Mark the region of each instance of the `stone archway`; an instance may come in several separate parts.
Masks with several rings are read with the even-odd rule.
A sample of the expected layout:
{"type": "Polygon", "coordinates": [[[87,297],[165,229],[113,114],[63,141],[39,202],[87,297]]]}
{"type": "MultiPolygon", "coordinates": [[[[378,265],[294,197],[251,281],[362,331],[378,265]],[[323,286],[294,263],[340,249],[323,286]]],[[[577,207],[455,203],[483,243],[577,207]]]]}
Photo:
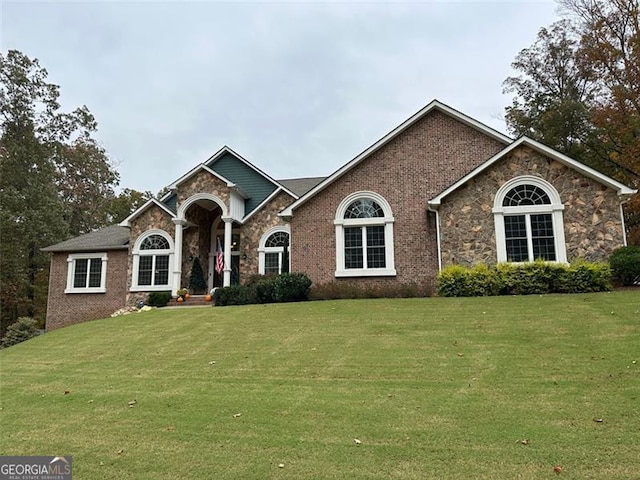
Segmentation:
{"type": "MultiPolygon", "coordinates": [[[[176,216],[173,220],[176,227],[175,234],[175,266],[173,274],[173,286],[172,291],[175,296],[178,289],[188,287],[194,260],[198,258],[206,280],[210,286],[213,273],[210,268],[210,255],[215,254],[211,249],[211,235],[212,225],[216,222],[230,220],[227,207],[219,197],[208,193],[198,193],[190,197],[180,204],[176,216]]],[[[228,273],[225,267],[225,285],[228,284],[228,273]]],[[[225,246],[229,241],[225,238],[225,246]]]]}

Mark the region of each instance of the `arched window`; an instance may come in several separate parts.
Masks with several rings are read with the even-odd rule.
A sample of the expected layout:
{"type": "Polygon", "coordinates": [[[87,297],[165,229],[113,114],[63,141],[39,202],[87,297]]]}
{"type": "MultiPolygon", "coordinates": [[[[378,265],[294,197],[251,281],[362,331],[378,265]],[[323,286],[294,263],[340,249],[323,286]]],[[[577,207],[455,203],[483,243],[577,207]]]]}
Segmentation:
{"type": "Polygon", "coordinates": [[[290,236],[288,226],[279,226],[268,230],[261,238],[258,251],[259,253],[259,274],[277,274],[289,272],[290,268],[289,248],[290,236]]]}
{"type": "Polygon", "coordinates": [[[393,227],[394,221],[389,203],[381,196],[373,192],[357,192],[345,198],[337,209],[334,222],[336,230],[336,270],[335,275],[339,277],[358,276],[390,276],[396,274],[394,262],[393,227]]]}
{"type": "Polygon", "coordinates": [[[134,246],[133,253],[133,267],[132,290],[139,291],[167,290],[170,289],[170,273],[172,269],[174,252],[172,239],[166,232],[159,230],[152,230],[145,233],[138,238],[134,246]]]}
{"type": "Polygon", "coordinates": [[[540,259],[545,261],[566,262],[566,253],[562,211],[564,207],[557,192],[553,186],[539,177],[523,176],[511,180],[503,185],[496,194],[493,211],[495,223],[498,261],[517,262],[526,262],[540,259]]]}

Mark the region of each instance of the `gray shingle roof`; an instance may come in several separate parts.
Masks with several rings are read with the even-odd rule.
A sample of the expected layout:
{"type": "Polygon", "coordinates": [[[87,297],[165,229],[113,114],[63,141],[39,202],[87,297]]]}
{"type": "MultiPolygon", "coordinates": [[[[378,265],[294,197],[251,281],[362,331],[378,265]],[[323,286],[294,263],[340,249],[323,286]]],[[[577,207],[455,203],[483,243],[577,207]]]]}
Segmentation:
{"type": "Polygon", "coordinates": [[[40,249],[45,252],[63,252],[86,251],[111,250],[122,249],[128,248],[130,233],[130,229],[126,227],[122,227],[118,225],[112,225],[87,234],[72,238],[57,244],[40,249]]]}
{"type": "Polygon", "coordinates": [[[327,177],[311,177],[309,178],[298,178],[290,179],[278,180],[279,183],[297,195],[302,196],[327,177]]]}

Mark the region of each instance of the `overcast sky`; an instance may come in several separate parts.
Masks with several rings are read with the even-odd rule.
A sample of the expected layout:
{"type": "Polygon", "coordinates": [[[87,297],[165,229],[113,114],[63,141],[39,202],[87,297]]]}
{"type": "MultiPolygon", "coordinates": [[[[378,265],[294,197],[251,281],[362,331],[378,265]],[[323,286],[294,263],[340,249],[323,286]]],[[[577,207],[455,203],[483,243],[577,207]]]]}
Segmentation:
{"type": "Polygon", "coordinates": [[[121,173],[120,187],[156,192],[226,145],[276,179],[329,175],[435,98],[506,134],[503,113],[511,98],[502,93],[502,81],[514,73],[509,66],[519,51],[533,44],[538,30],[557,20],[556,4],[550,1],[381,3],[293,2],[282,3],[146,2],[41,2],[1,0],[0,46],[3,54],[14,48],[38,60],[49,71],[49,81],[60,85],[64,110],[86,104],[98,121],[98,137],[121,173]]]}

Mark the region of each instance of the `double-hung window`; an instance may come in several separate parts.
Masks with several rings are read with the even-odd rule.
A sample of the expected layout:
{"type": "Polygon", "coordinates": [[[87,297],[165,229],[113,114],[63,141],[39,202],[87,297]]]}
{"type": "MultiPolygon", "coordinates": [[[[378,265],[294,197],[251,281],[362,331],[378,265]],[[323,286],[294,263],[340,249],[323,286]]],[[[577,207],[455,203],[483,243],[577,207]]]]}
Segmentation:
{"type": "Polygon", "coordinates": [[[107,253],[93,253],[89,254],[70,254],[67,259],[68,264],[67,275],[67,286],[64,293],[104,293],[106,289],[107,253]]]}
{"type": "Polygon", "coordinates": [[[383,197],[372,192],[359,192],[344,199],[338,208],[334,223],[336,227],[336,270],[335,275],[339,277],[372,276],[390,276],[396,274],[394,266],[393,221],[390,206],[383,197]]]}

